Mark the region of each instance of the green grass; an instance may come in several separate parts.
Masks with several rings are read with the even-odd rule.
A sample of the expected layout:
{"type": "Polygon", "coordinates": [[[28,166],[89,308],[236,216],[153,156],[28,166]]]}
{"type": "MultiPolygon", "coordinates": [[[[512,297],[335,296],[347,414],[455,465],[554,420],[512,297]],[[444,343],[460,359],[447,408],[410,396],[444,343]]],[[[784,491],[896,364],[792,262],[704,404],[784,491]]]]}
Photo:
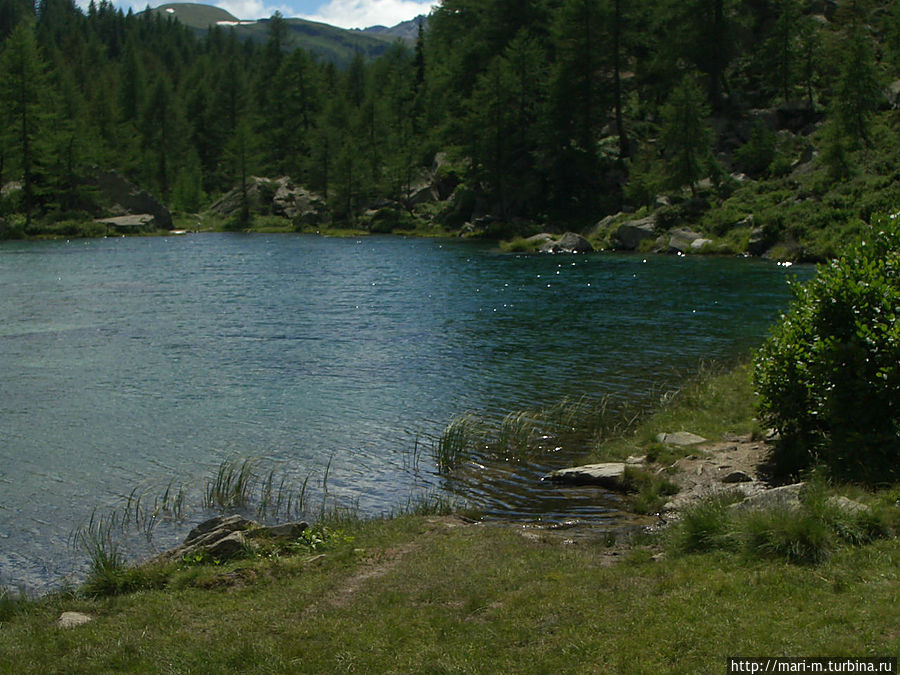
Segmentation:
{"type": "Polygon", "coordinates": [[[524,538],[517,529],[471,526],[436,518],[405,517],[359,524],[325,546],[218,566],[186,564],[164,589],[146,589],[129,595],[94,599],[75,594],[50,597],[6,614],[0,646],[0,671],[21,673],[68,672],[534,672],[682,673],[723,672],[726,656],[735,654],[836,655],[897,654],[900,644],[896,623],[897,589],[900,585],[900,543],[893,538],[839,551],[814,569],[770,560],[749,561],[719,552],[669,557],[656,561],[641,547],[611,567],[604,544],[565,545],[553,537],[524,538]],[[61,611],[82,611],[96,617],[90,624],[66,631],[53,626],[61,611]]]}
{"type": "Polygon", "coordinates": [[[900,511],[895,491],[858,495],[866,508],[854,510],[841,507],[836,501],[843,491],[843,487],[828,486],[821,478],[814,477],[801,490],[799,508],[773,507],[758,509],[736,509],[731,506],[742,498],[733,493],[714,495],[685,510],[666,534],[672,551],[684,553],[723,551],[738,553],[749,559],[767,559],[805,565],[817,565],[827,560],[838,551],[849,546],[864,546],[883,538],[894,538],[900,531],[900,511]]]}
{"type": "Polygon", "coordinates": [[[692,432],[709,440],[717,440],[726,434],[760,436],[763,430],[755,416],[757,397],[753,389],[751,365],[742,363],[730,369],[718,364],[702,364],[696,374],[679,387],[662,390],[657,397],[656,407],[649,410],[635,410],[633,419],[623,419],[617,433],[600,437],[593,447],[590,459],[594,461],[622,459],[630,455],[647,455],[649,460],[666,466],[681,457],[697,452],[693,447],[682,448],[660,444],[656,440],[657,434],[684,431],[692,432]]]}

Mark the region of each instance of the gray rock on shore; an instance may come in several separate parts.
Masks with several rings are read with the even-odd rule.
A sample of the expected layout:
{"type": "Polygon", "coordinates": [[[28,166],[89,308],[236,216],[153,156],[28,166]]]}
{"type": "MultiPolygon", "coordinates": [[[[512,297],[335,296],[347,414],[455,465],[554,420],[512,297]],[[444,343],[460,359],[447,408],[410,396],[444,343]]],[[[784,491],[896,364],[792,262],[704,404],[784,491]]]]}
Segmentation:
{"type": "Polygon", "coordinates": [[[573,232],[566,232],[561,237],[546,242],[540,249],[541,252],[548,253],[587,253],[595,251],[593,247],[583,236],[573,232]]]}
{"type": "Polygon", "coordinates": [[[547,480],[558,483],[573,485],[596,485],[610,489],[617,490],[623,490],[626,467],[626,462],[609,462],[570,467],[556,470],[544,476],[542,480],[547,480]]]}
{"type": "Polygon", "coordinates": [[[264,538],[280,540],[289,540],[298,538],[309,527],[308,523],[301,521],[271,526],[266,526],[238,515],[216,517],[206,521],[191,530],[181,545],[163,554],[162,558],[172,560],[199,555],[206,555],[218,560],[226,560],[234,557],[246,550],[256,548],[255,539],[264,538]]]}

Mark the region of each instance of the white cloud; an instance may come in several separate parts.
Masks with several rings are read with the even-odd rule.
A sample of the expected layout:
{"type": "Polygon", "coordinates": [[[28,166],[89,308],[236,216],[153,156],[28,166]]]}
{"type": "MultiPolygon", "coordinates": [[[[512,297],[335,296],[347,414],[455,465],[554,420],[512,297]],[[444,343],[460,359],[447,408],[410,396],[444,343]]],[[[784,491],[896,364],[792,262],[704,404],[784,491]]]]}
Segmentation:
{"type": "Polygon", "coordinates": [[[237,18],[242,20],[246,20],[270,18],[278,10],[285,18],[292,18],[293,14],[293,10],[289,7],[285,5],[278,6],[264,3],[262,0],[221,0],[215,3],[215,5],[227,11],[237,18]]]}
{"type": "Polygon", "coordinates": [[[331,0],[319,7],[315,14],[302,15],[298,18],[325,23],[345,28],[364,28],[376,25],[392,26],[404,21],[412,19],[421,14],[427,15],[438,0],[331,0]]]}

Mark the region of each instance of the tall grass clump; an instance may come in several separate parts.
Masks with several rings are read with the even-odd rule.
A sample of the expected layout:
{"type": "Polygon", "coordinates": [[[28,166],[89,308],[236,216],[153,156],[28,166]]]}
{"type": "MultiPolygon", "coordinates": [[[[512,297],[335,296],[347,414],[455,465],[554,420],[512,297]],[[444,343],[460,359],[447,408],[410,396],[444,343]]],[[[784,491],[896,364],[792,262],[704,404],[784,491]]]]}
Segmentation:
{"type": "Polygon", "coordinates": [[[257,478],[252,469],[256,462],[253,458],[239,459],[226,459],[220,464],[213,480],[207,481],[204,493],[204,505],[209,508],[217,508],[226,509],[246,507],[250,503],[252,491],[257,478]]]}
{"type": "Polygon", "coordinates": [[[447,473],[458,467],[460,463],[468,457],[478,442],[483,436],[480,422],[473,415],[465,414],[453,419],[444,430],[433,447],[433,452],[436,466],[440,473],[447,473]]]}
{"type": "Polygon", "coordinates": [[[854,546],[865,545],[879,539],[896,535],[900,522],[897,506],[897,498],[894,493],[878,494],[869,497],[870,505],[855,502],[837,494],[820,476],[813,476],[800,493],[798,505],[783,504],[757,508],[731,507],[743,497],[737,492],[712,496],[685,510],[682,518],[674,524],[669,533],[670,542],[676,551],[686,553],[716,550],[738,551],[753,559],[777,559],[796,564],[815,565],[825,562],[841,545],[854,546]]]}
{"type": "Polygon", "coordinates": [[[26,611],[30,604],[30,600],[23,590],[18,592],[4,587],[0,587],[0,622],[8,621],[14,617],[26,611]]]}
{"type": "Polygon", "coordinates": [[[629,414],[623,407],[614,408],[606,396],[596,399],[585,396],[578,399],[565,398],[550,406],[524,409],[512,412],[500,419],[482,418],[469,413],[455,418],[446,428],[433,446],[433,454],[439,473],[446,473],[456,468],[465,458],[476,456],[515,461],[554,452],[564,448],[571,452],[586,452],[599,440],[620,435],[633,425],[638,416],[629,414]]]}
{"type": "Polygon", "coordinates": [[[702,552],[714,550],[734,550],[737,543],[734,512],[728,507],[736,501],[732,495],[722,494],[708,497],[684,511],[681,519],[669,533],[676,550],[685,553],[702,552]]]}
{"type": "Polygon", "coordinates": [[[125,558],[118,536],[121,524],[116,513],[106,517],[100,516],[95,511],[91,516],[88,523],[77,530],[75,534],[75,543],[89,558],[89,569],[87,587],[93,592],[100,594],[107,593],[119,587],[119,579],[125,567],[125,558]]]}

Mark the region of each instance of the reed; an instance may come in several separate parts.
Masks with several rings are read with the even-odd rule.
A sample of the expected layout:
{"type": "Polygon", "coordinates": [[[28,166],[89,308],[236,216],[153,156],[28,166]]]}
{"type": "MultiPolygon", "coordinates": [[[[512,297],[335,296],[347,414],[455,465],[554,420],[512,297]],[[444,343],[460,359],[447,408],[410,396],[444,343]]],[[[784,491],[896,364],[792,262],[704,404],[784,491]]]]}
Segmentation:
{"type": "Polygon", "coordinates": [[[90,564],[90,571],[89,575],[92,582],[99,583],[114,576],[124,567],[125,558],[116,534],[122,526],[121,520],[116,512],[104,517],[99,515],[94,510],[87,524],[78,529],[74,536],[75,543],[88,556],[90,564]]]}
{"type": "Polygon", "coordinates": [[[252,458],[231,458],[223,461],[219,466],[214,479],[206,482],[204,493],[204,506],[213,509],[217,508],[224,509],[245,508],[251,501],[252,491],[257,478],[253,470],[256,460],[252,458]]]}
{"type": "Polygon", "coordinates": [[[433,449],[434,460],[439,473],[447,473],[458,467],[461,462],[469,456],[477,441],[483,438],[481,422],[469,413],[457,417],[450,422],[442,433],[433,449]]]}
{"type": "Polygon", "coordinates": [[[532,411],[524,410],[508,414],[501,423],[491,448],[493,452],[506,458],[517,458],[527,454],[535,445],[541,435],[541,428],[540,413],[536,414],[532,411]]]}

